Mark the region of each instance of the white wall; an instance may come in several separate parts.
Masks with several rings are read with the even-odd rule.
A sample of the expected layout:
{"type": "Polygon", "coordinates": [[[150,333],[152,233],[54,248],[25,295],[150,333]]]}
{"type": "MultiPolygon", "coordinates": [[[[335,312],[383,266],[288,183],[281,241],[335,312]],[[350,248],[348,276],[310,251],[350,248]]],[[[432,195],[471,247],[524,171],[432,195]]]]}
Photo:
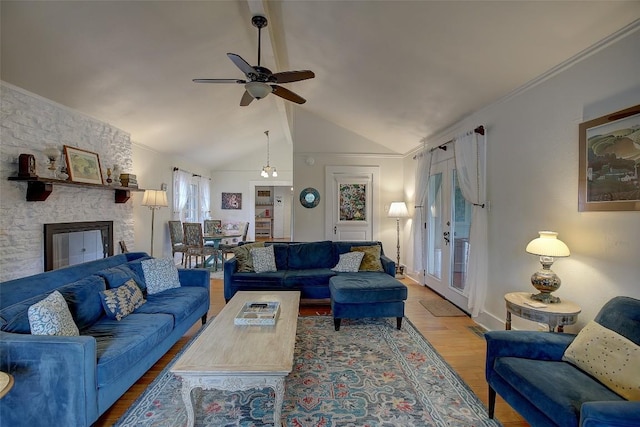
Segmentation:
{"type": "MultiPolygon", "coordinates": [[[[133,143],[133,158],[134,170],[137,176],[140,188],[149,189],[160,189],[162,184],[167,184],[167,195],[169,207],[155,210],[154,235],[154,257],[171,257],[171,246],[167,220],[171,220],[173,216],[173,168],[176,167],[204,177],[210,177],[210,172],[205,168],[177,156],[167,156],[141,144],[133,143]]],[[[141,205],[143,193],[134,193],[133,202],[133,213],[135,237],[135,249],[149,253],[151,248],[151,213],[150,209],[141,205]]]]}
{"type": "Polygon", "coordinates": [[[44,246],[43,224],[48,223],[88,221],[114,221],[114,253],[118,253],[117,241],[124,240],[130,248],[134,247],[132,202],[116,204],[113,190],[108,189],[55,185],[47,200],[38,202],[26,202],[27,183],[23,182],[7,181],[8,177],[18,174],[18,156],[22,153],[32,154],[36,157],[37,175],[49,178],[48,161],[43,151],[49,144],[62,150],[64,144],[98,153],[106,180],[106,168],[118,164],[127,172],[132,167],[130,134],[108,124],[82,114],[14,86],[2,82],[0,97],[2,112],[0,156],[0,281],[36,274],[44,270],[43,250],[44,246]]]}
{"type": "MultiPolygon", "coordinates": [[[[594,316],[606,301],[617,294],[640,298],[640,212],[577,212],[578,177],[578,124],[639,103],[640,99],[640,54],[640,30],[627,37],[597,52],[567,69],[524,91],[485,108],[455,126],[456,131],[469,130],[482,123],[488,131],[488,195],[491,205],[489,213],[489,289],[485,305],[486,313],[477,320],[492,328],[501,328],[505,317],[504,293],[516,291],[534,292],[528,277],[539,268],[538,258],[525,252],[525,246],[542,230],[555,230],[571,250],[571,257],[557,260],[552,268],[563,280],[562,287],[554,294],[577,303],[583,308],[577,325],[565,329],[575,332],[594,316]]],[[[416,162],[407,158],[404,162],[406,169],[405,191],[412,196],[414,186],[410,171],[416,162]]],[[[537,324],[514,318],[514,328],[537,329],[537,324]]],[[[451,138],[453,133],[429,143],[438,144],[451,138]]]]}

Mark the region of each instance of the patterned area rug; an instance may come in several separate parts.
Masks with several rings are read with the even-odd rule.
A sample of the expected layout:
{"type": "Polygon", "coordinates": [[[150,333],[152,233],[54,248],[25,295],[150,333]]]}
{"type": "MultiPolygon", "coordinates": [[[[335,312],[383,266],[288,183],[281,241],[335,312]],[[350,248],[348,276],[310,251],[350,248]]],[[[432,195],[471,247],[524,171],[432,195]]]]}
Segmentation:
{"type": "MultiPolygon", "coordinates": [[[[376,426],[500,426],[497,422],[487,418],[486,409],[478,398],[405,318],[401,332],[395,329],[395,319],[344,320],[339,332],[334,331],[332,317],[299,317],[293,371],[287,378],[282,423],[286,427],[376,426]]],[[[197,389],[192,394],[196,415],[196,426],[236,426],[255,427],[273,424],[274,395],[270,389],[240,392],[204,391],[197,389]]],[[[166,368],[118,422],[116,426],[185,426],[186,414],[180,392],[180,382],[166,368]]]]}
{"type": "Polygon", "coordinates": [[[464,312],[447,300],[441,299],[435,299],[433,300],[419,300],[420,304],[428,310],[432,314],[437,317],[448,317],[467,316],[464,312]]]}

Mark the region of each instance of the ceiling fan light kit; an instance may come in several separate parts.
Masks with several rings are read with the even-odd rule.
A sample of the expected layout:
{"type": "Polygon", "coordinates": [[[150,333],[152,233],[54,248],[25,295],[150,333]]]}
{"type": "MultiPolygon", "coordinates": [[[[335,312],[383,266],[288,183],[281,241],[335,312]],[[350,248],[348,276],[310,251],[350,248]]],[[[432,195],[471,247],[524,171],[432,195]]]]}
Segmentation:
{"type": "Polygon", "coordinates": [[[249,82],[245,84],[245,89],[254,99],[259,100],[265,97],[272,92],[272,87],[264,83],[255,81],[253,82],[249,82]]]}
{"type": "Polygon", "coordinates": [[[228,58],[246,75],[246,80],[238,79],[192,79],[197,83],[232,83],[245,85],[245,92],[242,97],[240,102],[240,106],[248,106],[254,99],[259,100],[264,98],[270,93],[292,102],[300,104],[304,104],[306,100],[290,90],[278,85],[284,83],[289,83],[314,78],[315,74],[311,70],[288,71],[276,73],[272,73],[269,69],[260,65],[261,55],[261,29],[267,26],[267,19],[263,16],[257,15],[252,17],[252,25],[258,28],[258,66],[252,66],[237,54],[231,53],[227,53],[228,58]]]}

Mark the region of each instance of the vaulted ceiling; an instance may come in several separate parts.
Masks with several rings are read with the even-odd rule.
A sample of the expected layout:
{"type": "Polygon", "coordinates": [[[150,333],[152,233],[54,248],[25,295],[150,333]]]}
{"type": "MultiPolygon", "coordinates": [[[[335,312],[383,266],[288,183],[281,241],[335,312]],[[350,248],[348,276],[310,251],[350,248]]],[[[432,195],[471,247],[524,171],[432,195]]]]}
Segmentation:
{"type": "Polygon", "coordinates": [[[330,122],[371,141],[371,152],[408,153],[420,144],[422,138],[440,132],[485,105],[490,104],[640,18],[640,1],[260,1],[248,0],[208,1],[1,1],[1,79],[130,132],[134,141],[162,152],[183,155],[213,170],[250,152],[264,149],[264,129],[271,129],[271,138],[297,144],[291,133],[296,108],[324,122],[330,122]],[[276,71],[311,69],[317,76],[311,80],[282,84],[308,100],[300,106],[270,95],[245,107],[238,106],[245,88],[238,84],[193,84],[192,78],[245,78],[242,72],[227,58],[228,51],[238,54],[252,65],[257,65],[258,30],[250,24],[252,15],[266,15],[269,23],[262,36],[262,65],[276,71]]]}

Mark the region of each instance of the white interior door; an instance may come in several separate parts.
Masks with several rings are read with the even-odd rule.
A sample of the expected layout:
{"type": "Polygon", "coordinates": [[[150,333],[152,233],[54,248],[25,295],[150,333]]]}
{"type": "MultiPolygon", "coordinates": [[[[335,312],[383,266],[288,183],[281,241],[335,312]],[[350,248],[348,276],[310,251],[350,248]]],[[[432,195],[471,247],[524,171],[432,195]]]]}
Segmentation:
{"type": "Polygon", "coordinates": [[[432,165],[428,186],[429,190],[427,205],[425,210],[427,229],[425,271],[425,284],[462,309],[467,311],[467,298],[464,294],[468,259],[469,243],[469,234],[471,222],[471,205],[463,198],[457,183],[454,160],[451,158],[432,165]]]}
{"type": "Polygon", "coordinates": [[[339,241],[368,241],[374,239],[374,203],[378,198],[373,196],[377,194],[378,168],[372,167],[347,166],[335,167],[328,166],[326,170],[326,185],[327,201],[325,205],[325,235],[328,240],[339,241]]]}

